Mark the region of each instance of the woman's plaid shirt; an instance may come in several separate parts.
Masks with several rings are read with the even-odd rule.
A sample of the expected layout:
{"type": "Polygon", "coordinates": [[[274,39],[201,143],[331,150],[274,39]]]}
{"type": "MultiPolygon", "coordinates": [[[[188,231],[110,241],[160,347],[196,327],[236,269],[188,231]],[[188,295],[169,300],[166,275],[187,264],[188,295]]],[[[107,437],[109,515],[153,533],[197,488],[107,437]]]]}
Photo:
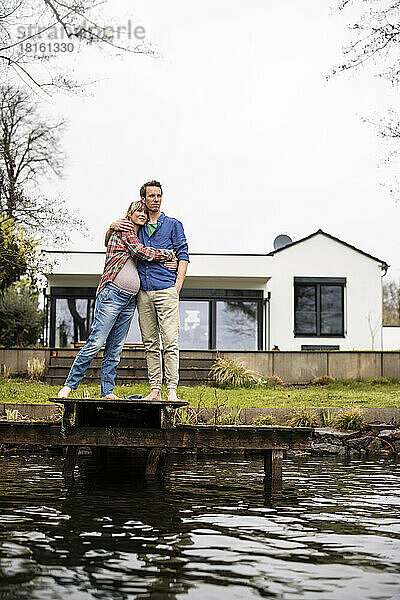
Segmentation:
{"type": "Polygon", "coordinates": [[[175,259],[173,250],[163,249],[156,249],[147,247],[140,243],[140,242],[132,226],[129,231],[115,231],[112,233],[107,246],[105,265],[104,271],[99,284],[96,295],[100,293],[107,283],[112,282],[125,264],[128,258],[131,257],[147,261],[156,261],[161,262],[175,259]]]}

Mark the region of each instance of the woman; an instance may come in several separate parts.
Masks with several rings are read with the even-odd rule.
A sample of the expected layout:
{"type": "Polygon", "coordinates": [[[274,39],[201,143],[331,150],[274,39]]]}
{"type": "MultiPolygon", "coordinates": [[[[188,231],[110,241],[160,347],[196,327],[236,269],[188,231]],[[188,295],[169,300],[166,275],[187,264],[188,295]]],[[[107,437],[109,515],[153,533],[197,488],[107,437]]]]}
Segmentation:
{"type": "Polygon", "coordinates": [[[139,200],[130,205],[126,217],[132,225],[131,231],[108,231],[106,235],[107,252],[104,271],[97,290],[94,318],[89,336],[84,346],[77,355],[63,387],[58,394],[58,398],[67,398],[71,390],[76,390],[91,362],[106,341],[101,368],[101,398],[119,399],[113,393],[117,368],[124,343],[127,336],[136,305],[136,298],[140,285],[135,259],[164,262],[175,260],[173,250],[149,248],[142,245],[137,236],[138,228],[146,223],[148,217],[145,205],[139,200]]]}

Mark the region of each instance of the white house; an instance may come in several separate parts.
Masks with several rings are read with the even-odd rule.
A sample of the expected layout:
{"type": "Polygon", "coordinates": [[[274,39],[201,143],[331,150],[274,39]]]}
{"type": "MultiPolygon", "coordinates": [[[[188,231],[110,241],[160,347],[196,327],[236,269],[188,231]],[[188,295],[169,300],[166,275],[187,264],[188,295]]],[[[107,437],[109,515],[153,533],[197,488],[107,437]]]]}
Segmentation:
{"type": "MultiPolygon", "coordinates": [[[[310,235],[267,254],[192,254],[187,276],[181,296],[181,323],[180,344],[182,349],[254,350],[299,350],[319,349],[362,350],[383,350],[382,305],[382,277],[389,267],[385,262],[319,229],[310,235]]],[[[56,258],[56,265],[47,277],[48,342],[51,347],[66,346],[85,339],[93,314],[95,292],[104,264],[105,252],[58,252],[47,252],[51,260],[56,258]]],[[[136,316],[130,330],[128,342],[141,343],[136,316]]]]}

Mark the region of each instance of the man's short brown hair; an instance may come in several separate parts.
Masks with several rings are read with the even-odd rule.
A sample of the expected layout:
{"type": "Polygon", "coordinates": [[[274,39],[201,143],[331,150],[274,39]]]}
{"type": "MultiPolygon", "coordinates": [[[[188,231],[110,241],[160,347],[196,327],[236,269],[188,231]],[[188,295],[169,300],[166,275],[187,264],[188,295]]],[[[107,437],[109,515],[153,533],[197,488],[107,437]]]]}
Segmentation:
{"type": "Polygon", "coordinates": [[[159,187],[161,191],[161,195],[163,194],[162,187],[161,183],[155,180],[150,180],[152,181],[147,182],[141,186],[140,191],[140,197],[143,199],[147,198],[146,197],[146,188],[149,187],[153,186],[154,187],[159,187]]]}

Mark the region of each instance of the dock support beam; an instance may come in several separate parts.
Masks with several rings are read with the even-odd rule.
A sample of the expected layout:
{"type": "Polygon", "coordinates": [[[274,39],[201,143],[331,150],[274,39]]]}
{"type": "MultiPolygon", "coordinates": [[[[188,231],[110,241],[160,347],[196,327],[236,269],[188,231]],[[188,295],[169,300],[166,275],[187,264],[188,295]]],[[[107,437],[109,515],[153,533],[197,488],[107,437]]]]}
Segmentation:
{"type": "Polygon", "coordinates": [[[62,476],[67,479],[70,479],[74,477],[74,470],[78,454],[79,446],[68,446],[67,449],[63,467],[62,476]]]}
{"type": "Polygon", "coordinates": [[[283,449],[270,449],[264,451],[264,461],[265,483],[271,482],[276,483],[281,483],[282,479],[282,469],[283,449]]]}
{"type": "Polygon", "coordinates": [[[165,450],[158,448],[153,448],[148,451],[146,460],[145,471],[145,478],[152,478],[163,475],[163,468],[165,463],[166,455],[165,450]]]}

